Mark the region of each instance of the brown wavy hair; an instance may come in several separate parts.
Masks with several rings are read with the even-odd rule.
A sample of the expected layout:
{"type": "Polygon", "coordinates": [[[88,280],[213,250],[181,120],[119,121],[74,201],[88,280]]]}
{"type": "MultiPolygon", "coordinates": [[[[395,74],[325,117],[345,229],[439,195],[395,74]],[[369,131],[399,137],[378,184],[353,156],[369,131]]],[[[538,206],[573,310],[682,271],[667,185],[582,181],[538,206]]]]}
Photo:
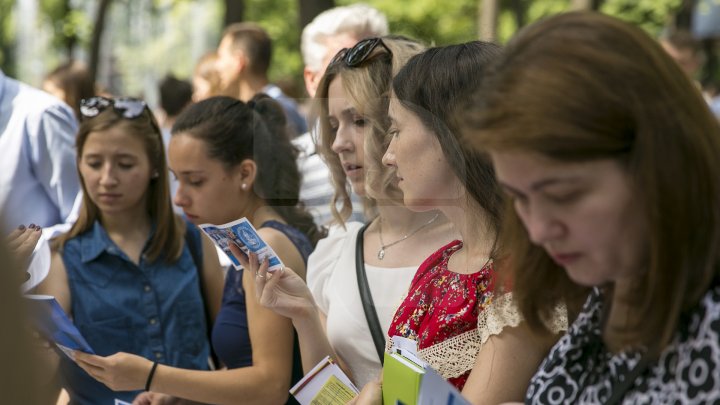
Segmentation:
{"type": "MultiPolygon", "coordinates": [[[[612,347],[645,346],[655,355],[670,342],[682,314],[695,306],[719,274],[720,226],[720,127],[692,82],[654,40],[638,28],[614,18],[593,13],[570,13],[550,18],[524,29],[507,46],[504,55],[478,93],[475,102],[465,114],[467,140],[479,149],[493,151],[515,150],[539,154],[558,161],[571,162],[610,159],[620,162],[635,185],[649,229],[646,270],[634,280],[632,294],[625,298],[632,312],[630,325],[606,331],[607,343],[612,347]]],[[[555,264],[541,247],[533,245],[514,210],[508,206],[502,231],[503,244],[511,254],[514,271],[514,296],[529,325],[541,328],[557,302],[582,303],[589,289],[573,284],[563,268],[555,264]]]]}

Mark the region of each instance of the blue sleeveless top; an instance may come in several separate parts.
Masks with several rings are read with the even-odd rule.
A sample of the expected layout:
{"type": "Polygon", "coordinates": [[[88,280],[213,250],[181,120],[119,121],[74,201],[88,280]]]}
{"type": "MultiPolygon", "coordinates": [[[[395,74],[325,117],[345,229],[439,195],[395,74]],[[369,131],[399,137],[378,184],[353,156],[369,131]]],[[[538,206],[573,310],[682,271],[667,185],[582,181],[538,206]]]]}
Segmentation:
{"type": "MultiPolygon", "coordinates": [[[[212,333],[212,340],[213,348],[218,357],[229,369],[244,367],[252,365],[252,351],[247,320],[244,290],[242,284],[243,270],[235,270],[231,268],[227,273],[221,307],[215,322],[212,333]]],[[[268,221],[262,224],[260,228],[269,227],[280,231],[290,239],[298,250],[305,263],[313,249],[313,245],[305,234],[292,226],[275,221],[268,221]]],[[[299,351],[296,344],[294,352],[293,377],[293,383],[302,377],[302,369],[299,360],[299,351]]]]}
{"type": "MultiPolygon", "coordinates": [[[[192,369],[207,369],[209,352],[204,305],[200,291],[198,273],[187,244],[177,262],[167,265],[162,259],[150,263],[143,254],[138,265],[134,264],[109,237],[100,223],[96,222],[92,229],[67,241],[62,252],[62,257],[67,273],[69,287],[72,295],[71,311],[75,324],[97,354],[104,357],[121,351],[135,354],[171,366],[192,369]]],[[[60,362],[61,377],[70,397],[70,404],[113,404],[116,398],[130,403],[141,391],[114,392],[88,375],[64,354],[60,362]]],[[[193,226],[188,224],[186,232],[200,232],[193,226]]]]}

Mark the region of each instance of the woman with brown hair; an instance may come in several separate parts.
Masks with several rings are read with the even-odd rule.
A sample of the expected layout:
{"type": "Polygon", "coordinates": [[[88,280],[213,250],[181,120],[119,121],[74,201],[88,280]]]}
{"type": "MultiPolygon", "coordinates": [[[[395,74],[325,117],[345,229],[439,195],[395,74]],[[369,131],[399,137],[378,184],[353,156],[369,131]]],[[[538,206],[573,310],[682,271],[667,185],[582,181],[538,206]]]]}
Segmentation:
{"type": "Polygon", "coordinates": [[[527,322],[540,331],[555,303],[564,302],[581,311],[565,336],[557,343],[533,377],[525,399],[527,403],[717,403],[720,399],[720,187],[720,127],[691,81],[652,38],[639,29],[614,18],[592,13],[572,13],[553,17],[522,30],[508,45],[492,76],[477,93],[478,101],[467,113],[467,140],[490,154],[500,183],[509,197],[503,232],[505,248],[512,253],[513,293],[527,322]]]}
{"type": "MultiPolygon", "coordinates": [[[[213,319],[219,308],[222,278],[213,243],[173,213],[169,195],[168,172],[160,130],[151,112],[143,101],[132,99],[109,99],[99,97],[83,100],[81,111],[83,118],[77,137],[77,163],[83,194],[79,217],[70,230],[54,240],[50,272],[38,288],[37,293],[54,296],[98,355],[104,356],[123,351],[154,359],[159,363],[188,368],[207,369],[209,350],[206,313],[213,319]]],[[[61,380],[73,404],[111,403],[115,399],[131,402],[139,391],[114,392],[95,380],[68,357],[63,355],[60,362],[61,380]]],[[[146,375],[152,371],[148,366],[142,373],[146,375]]]]}

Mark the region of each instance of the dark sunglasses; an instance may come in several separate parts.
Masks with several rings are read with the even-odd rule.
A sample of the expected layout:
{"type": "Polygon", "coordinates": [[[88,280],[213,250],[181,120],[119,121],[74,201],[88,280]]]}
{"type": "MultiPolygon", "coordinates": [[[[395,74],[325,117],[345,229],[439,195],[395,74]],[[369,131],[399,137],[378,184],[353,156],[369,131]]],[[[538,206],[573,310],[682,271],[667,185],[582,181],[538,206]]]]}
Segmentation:
{"type": "Polygon", "coordinates": [[[376,47],[380,45],[386,50],[388,54],[392,55],[391,51],[383,41],[381,38],[369,38],[359,42],[351,48],[342,48],[333,58],[327,67],[330,67],[338,63],[343,62],[349,67],[352,68],[356,67],[366,61],[376,47]]]}
{"type": "Polygon", "coordinates": [[[114,111],[123,117],[129,119],[134,119],[140,117],[148,106],[144,101],[132,98],[109,98],[97,96],[81,100],[80,112],[83,117],[87,118],[91,118],[95,117],[108,108],[113,107],[114,111]]]}

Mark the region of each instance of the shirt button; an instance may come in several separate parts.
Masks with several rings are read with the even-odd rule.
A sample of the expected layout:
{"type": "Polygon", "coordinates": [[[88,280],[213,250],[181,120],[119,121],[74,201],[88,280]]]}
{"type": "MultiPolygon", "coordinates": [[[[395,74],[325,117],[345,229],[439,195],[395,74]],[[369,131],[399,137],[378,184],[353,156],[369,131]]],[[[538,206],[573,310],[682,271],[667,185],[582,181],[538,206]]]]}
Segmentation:
{"type": "Polygon", "coordinates": [[[160,352],[155,352],[155,358],[157,359],[161,359],[163,356],[164,355],[160,352]]]}
{"type": "Polygon", "coordinates": [[[150,324],[153,325],[157,323],[157,319],[155,318],[151,318],[149,321],[150,324]]]}
{"type": "Polygon", "coordinates": [[[144,287],[144,291],[146,292],[150,292],[151,291],[151,287],[149,285],[145,285],[144,287]]]}

